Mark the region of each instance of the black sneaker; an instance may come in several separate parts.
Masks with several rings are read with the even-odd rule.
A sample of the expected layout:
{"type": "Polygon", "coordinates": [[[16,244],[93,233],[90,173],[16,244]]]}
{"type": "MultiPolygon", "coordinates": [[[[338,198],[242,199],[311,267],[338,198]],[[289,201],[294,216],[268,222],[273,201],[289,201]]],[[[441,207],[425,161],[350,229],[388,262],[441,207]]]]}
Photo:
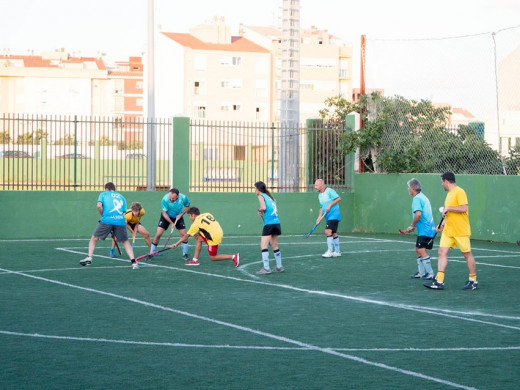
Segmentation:
{"type": "Polygon", "coordinates": [[[425,275],[423,275],[418,272],[410,276],[410,278],[415,279],[420,279],[425,275]]]}
{"type": "Polygon", "coordinates": [[[431,282],[422,284],[426,287],[430,289],[439,290],[443,290],[444,288],[444,283],[440,283],[436,281],[438,280],[434,280],[431,282]]]}
{"type": "Polygon", "coordinates": [[[191,260],[190,259],[190,258],[189,254],[185,253],[187,254],[183,254],[182,257],[185,261],[191,260]]]}
{"type": "Polygon", "coordinates": [[[465,290],[474,290],[478,289],[479,285],[478,282],[470,280],[469,280],[462,289],[465,290]]]}

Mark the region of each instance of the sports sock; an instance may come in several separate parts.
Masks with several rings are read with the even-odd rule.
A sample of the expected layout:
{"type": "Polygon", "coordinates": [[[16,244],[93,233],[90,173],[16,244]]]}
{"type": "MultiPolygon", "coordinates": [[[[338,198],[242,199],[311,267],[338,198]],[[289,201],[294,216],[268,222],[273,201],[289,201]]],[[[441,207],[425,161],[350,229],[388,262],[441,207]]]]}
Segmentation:
{"type": "Polygon", "coordinates": [[[477,275],[475,274],[469,274],[469,280],[471,280],[475,282],[477,282],[477,275]]]}
{"type": "Polygon", "coordinates": [[[157,249],[157,244],[153,243],[151,245],[150,252],[155,252],[157,249]]]}
{"type": "Polygon", "coordinates": [[[269,253],[267,249],[263,249],[262,252],[262,258],[263,264],[265,269],[270,269],[269,264],[269,253]]]}
{"type": "Polygon", "coordinates": [[[327,246],[329,251],[332,252],[333,252],[333,237],[331,236],[327,236],[327,246]]]}
{"type": "Polygon", "coordinates": [[[279,249],[278,249],[273,252],[274,254],[275,259],[276,263],[276,267],[278,268],[282,267],[282,258],[281,253],[279,249]]]}
{"type": "Polygon", "coordinates": [[[431,265],[431,260],[430,256],[425,257],[420,259],[427,274],[432,274],[434,273],[431,265]]]}
{"type": "Polygon", "coordinates": [[[339,236],[335,237],[333,237],[333,240],[334,252],[340,253],[340,247],[339,236]]]}
{"type": "Polygon", "coordinates": [[[183,255],[188,254],[188,252],[189,246],[187,242],[183,242],[182,245],[182,249],[183,255]]]}
{"type": "Polygon", "coordinates": [[[417,257],[417,259],[418,271],[420,275],[424,275],[426,271],[424,265],[421,260],[422,260],[421,257],[417,257]]]}
{"type": "Polygon", "coordinates": [[[436,274],[436,278],[437,282],[441,283],[445,283],[444,282],[445,273],[441,271],[438,271],[437,276],[436,274]]]}

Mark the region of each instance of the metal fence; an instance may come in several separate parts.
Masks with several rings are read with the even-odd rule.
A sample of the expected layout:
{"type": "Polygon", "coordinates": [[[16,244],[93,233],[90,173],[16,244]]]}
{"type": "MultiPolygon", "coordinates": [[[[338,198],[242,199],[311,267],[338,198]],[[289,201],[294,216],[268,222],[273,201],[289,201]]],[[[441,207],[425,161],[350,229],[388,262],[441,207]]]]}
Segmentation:
{"type": "Polygon", "coordinates": [[[156,132],[156,186],[162,189],[170,187],[171,126],[171,121],[159,119],[147,120],[142,118],[128,119],[101,117],[20,115],[5,114],[0,119],[0,188],[4,190],[99,190],[108,180],[117,183],[118,190],[147,190],[147,179],[146,132],[151,126],[156,132]]]}
{"type": "Polygon", "coordinates": [[[256,181],[264,181],[271,190],[277,192],[296,192],[313,190],[316,178],[323,178],[328,185],[343,189],[350,189],[352,166],[349,162],[354,160],[338,149],[341,135],[346,131],[344,123],[336,124],[324,123],[320,120],[310,122],[308,127],[285,128],[273,123],[262,123],[217,122],[198,120],[191,120],[190,125],[190,191],[208,192],[219,191],[251,191],[256,181]]]}
{"type": "MultiPolygon", "coordinates": [[[[520,25],[494,31],[464,36],[416,39],[388,39],[384,37],[367,37],[364,61],[364,79],[367,93],[378,89],[385,97],[401,97],[414,101],[428,100],[438,107],[446,106],[451,109],[450,124],[458,129],[460,125],[480,127],[479,136],[499,155],[500,167],[496,169],[497,155],[488,152],[489,159],[475,160],[470,148],[465,145],[466,135],[460,134],[465,141],[461,144],[467,153],[467,157],[477,168],[469,173],[518,175],[518,164],[514,161],[520,154],[520,73],[518,69],[520,58],[520,25]]],[[[461,160],[460,149],[453,140],[453,131],[449,130],[437,136],[433,134],[424,137],[423,143],[445,142],[448,146],[444,151],[446,160],[459,160],[453,162],[447,161],[447,166],[457,170],[461,160]]],[[[408,138],[397,139],[405,149],[408,138]]],[[[468,173],[467,164],[463,164],[459,173],[468,173]]],[[[484,151],[474,140],[470,140],[480,152],[484,151]]],[[[441,170],[446,168],[431,167],[426,169],[441,170]]],[[[429,156],[426,150],[424,156],[429,156]]]]}
{"type": "MultiPolygon", "coordinates": [[[[167,190],[171,187],[173,146],[172,119],[147,120],[140,118],[123,121],[117,118],[101,118],[70,116],[45,116],[4,114],[0,119],[0,189],[6,190],[99,190],[108,181],[114,182],[119,190],[147,190],[147,132],[151,127],[155,130],[156,154],[156,189],[167,190]]],[[[273,192],[293,192],[313,190],[316,178],[323,178],[327,184],[342,189],[350,189],[353,169],[350,156],[346,156],[339,148],[341,136],[346,131],[344,123],[337,124],[325,123],[321,120],[309,121],[309,127],[282,128],[277,124],[219,122],[192,120],[190,124],[189,159],[189,187],[191,192],[250,192],[256,181],[264,181],[273,192]]]]}

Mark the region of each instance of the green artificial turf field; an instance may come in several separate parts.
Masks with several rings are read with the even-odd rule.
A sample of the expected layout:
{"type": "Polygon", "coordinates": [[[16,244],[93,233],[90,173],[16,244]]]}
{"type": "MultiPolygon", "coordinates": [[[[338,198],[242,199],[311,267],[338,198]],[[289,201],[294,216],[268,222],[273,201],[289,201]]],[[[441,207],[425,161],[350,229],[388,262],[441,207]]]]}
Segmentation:
{"type": "MultiPolygon", "coordinates": [[[[82,267],[78,263],[87,253],[88,240],[1,240],[0,269],[0,389],[44,388],[149,389],[391,389],[402,388],[441,389],[451,388],[516,389],[520,380],[520,302],[519,298],[520,249],[515,245],[472,241],[480,286],[477,291],[461,291],[468,277],[466,263],[458,250],[451,251],[444,291],[430,291],[409,276],[417,271],[413,236],[353,234],[341,237],[342,258],[322,259],[321,255],[326,249],[324,236],[315,232],[307,241],[300,236],[281,236],[279,244],[286,272],[260,276],[255,274],[261,267],[259,237],[225,237],[218,253],[241,253],[241,266],[235,269],[231,261],[210,262],[204,246],[199,267],[185,267],[180,247],[148,262],[142,261],[138,270],[132,270],[126,254],[114,260],[108,257],[109,240],[98,243],[92,266],[82,267]]],[[[147,253],[143,240],[137,238],[135,255],[147,253]]]]}

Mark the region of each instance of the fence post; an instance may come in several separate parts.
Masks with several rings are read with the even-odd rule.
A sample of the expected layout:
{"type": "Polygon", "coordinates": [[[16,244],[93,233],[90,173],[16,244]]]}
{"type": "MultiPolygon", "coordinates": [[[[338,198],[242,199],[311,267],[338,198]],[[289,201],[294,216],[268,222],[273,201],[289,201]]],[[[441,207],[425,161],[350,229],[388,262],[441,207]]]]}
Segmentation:
{"type": "MultiPolygon", "coordinates": [[[[354,192],[354,173],[356,161],[356,152],[351,152],[345,159],[345,174],[346,184],[349,188],[350,186],[351,192],[354,192]]],[[[359,127],[359,114],[355,113],[351,113],[346,116],[345,121],[346,132],[358,131],[359,127]]]]}
{"type": "Polygon", "coordinates": [[[314,142],[317,136],[317,132],[323,130],[323,119],[319,118],[315,118],[311,119],[307,119],[306,122],[307,149],[306,166],[307,187],[313,188],[314,182],[319,177],[316,177],[315,166],[315,158],[314,154],[315,142],[314,142]]]}
{"type": "Polygon", "coordinates": [[[177,188],[182,192],[188,192],[190,184],[190,119],[187,117],[173,117],[172,140],[173,140],[172,151],[172,157],[173,167],[172,165],[171,183],[173,187],[177,188]]]}

